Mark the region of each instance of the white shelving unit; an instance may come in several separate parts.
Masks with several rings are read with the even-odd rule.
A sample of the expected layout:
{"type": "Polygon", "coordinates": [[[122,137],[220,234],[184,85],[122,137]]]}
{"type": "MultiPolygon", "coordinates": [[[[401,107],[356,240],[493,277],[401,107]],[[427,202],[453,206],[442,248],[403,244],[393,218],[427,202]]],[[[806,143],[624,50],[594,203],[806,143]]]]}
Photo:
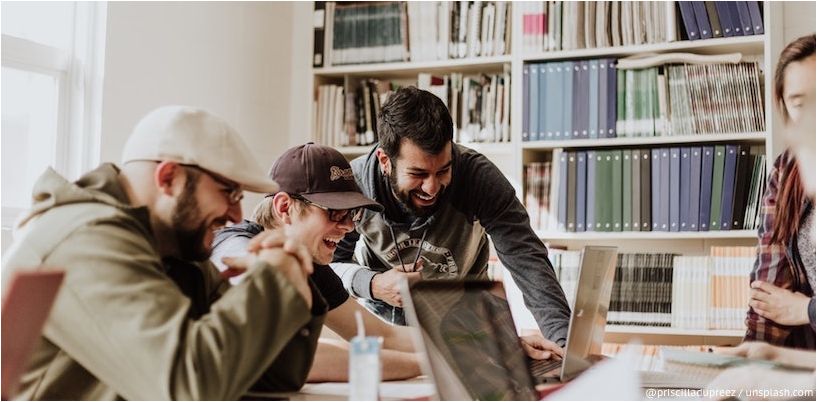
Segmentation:
{"type": "MultiPolygon", "coordinates": [[[[781,46],[782,5],[766,1],[763,5],[765,35],[673,42],[669,43],[522,54],[522,11],[520,7],[512,7],[512,25],[511,54],[504,56],[423,62],[389,63],[330,67],[313,69],[311,78],[313,88],[326,83],[347,84],[357,79],[369,77],[408,82],[415,80],[420,72],[439,74],[454,73],[501,72],[506,65],[511,66],[511,143],[475,143],[463,144],[485,154],[504,172],[521,199],[524,164],[537,160],[546,160],[555,148],[589,148],[739,142],[765,146],[768,168],[774,160],[772,129],[778,124],[772,107],[771,94],[773,74],[773,62],[781,46]],[[760,63],[764,76],[764,113],[767,131],[763,132],[680,136],[525,142],[521,141],[522,113],[522,71],[524,63],[588,58],[621,57],[644,53],[666,53],[670,52],[690,52],[702,54],[742,53],[746,58],[760,63]]],[[[712,245],[752,246],[756,244],[756,232],[748,230],[732,231],[688,232],[593,232],[569,233],[537,232],[538,236],[550,246],[578,249],[587,244],[618,245],[621,252],[649,252],[657,250],[692,255],[707,255],[712,245]]],[[[620,326],[608,326],[606,341],[623,342],[637,338],[646,343],[675,344],[733,344],[739,342],[743,334],[741,330],[686,330],[682,329],[620,326]]],[[[372,147],[339,147],[342,153],[350,158],[367,153],[372,147]]]]}

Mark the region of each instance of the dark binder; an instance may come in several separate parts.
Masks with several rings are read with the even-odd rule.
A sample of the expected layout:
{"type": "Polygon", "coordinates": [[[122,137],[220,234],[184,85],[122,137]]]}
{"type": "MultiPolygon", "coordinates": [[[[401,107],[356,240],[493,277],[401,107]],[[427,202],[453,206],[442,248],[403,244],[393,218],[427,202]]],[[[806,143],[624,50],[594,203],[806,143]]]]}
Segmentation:
{"type": "Polygon", "coordinates": [[[688,200],[689,207],[687,223],[689,231],[699,231],[700,195],[701,190],[702,158],[702,147],[697,146],[690,149],[690,166],[688,200]]]}
{"type": "Polygon", "coordinates": [[[586,216],[587,184],[587,153],[582,151],[576,152],[577,166],[576,170],[577,174],[576,181],[577,192],[576,201],[576,231],[581,232],[585,231],[586,216]]]}
{"type": "Polygon", "coordinates": [[[598,112],[599,104],[599,75],[600,71],[598,66],[600,61],[596,59],[592,59],[588,61],[588,74],[589,78],[588,85],[588,98],[589,102],[588,117],[588,138],[594,139],[599,138],[597,131],[599,118],[598,112]]]}
{"type": "Polygon", "coordinates": [[[764,25],[760,7],[762,7],[761,2],[757,1],[746,1],[748,8],[753,29],[755,35],[759,35],[764,33],[764,25]]]}
{"type": "Polygon", "coordinates": [[[576,232],[576,221],[577,199],[577,156],[575,152],[569,152],[568,155],[567,198],[567,232],[576,232]]]}
{"type": "Polygon", "coordinates": [[[692,4],[693,11],[695,18],[699,31],[700,39],[708,39],[713,37],[712,29],[711,28],[705,5],[703,1],[693,1],[692,4]]]}
{"type": "Polygon", "coordinates": [[[690,204],[686,201],[689,199],[690,181],[691,166],[690,155],[690,148],[686,147],[680,148],[680,180],[679,203],[679,231],[690,231],[689,220],[690,204]]]}
{"type": "Polygon", "coordinates": [[[670,231],[670,202],[671,164],[670,151],[667,147],[660,150],[660,204],[659,216],[660,230],[663,231],[670,231]]]}
{"type": "Polygon", "coordinates": [[[680,169],[680,148],[670,148],[670,174],[669,197],[669,230],[675,232],[679,231],[680,225],[680,196],[681,186],[680,182],[681,178],[680,169]]]}
{"type": "Polygon", "coordinates": [[[700,39],[699,30],[695,17],[694,11],[692,6],[692,2],[688,1],[678,1],[677,3],[679,7],[680,12],[687,36],[688,40],[696,40],[700,39]]]}
{"type": "Polygon", "coordinates": [[[733,197],[732,214],[731,229],[734,230],[742,229],[744,219],[747,205],[747,200],[753,167],[751,164],[752,160],[749,151],[748,145],[739,145],[737,152],[737,162],[735,172],[735,192],[733,197]]]}
{"type": "Polygon", "coordinates": [[[549,63],[548,72],[549,97],[546,103],[548,110],[547,115],[550,121],[546,123],[547,131],[547,139],[552,139],[559,140],[563,139],[562,132],[562,123],[564,103],[562,97],[566,91],[564,91],[564,82],[563,63],[559,62],[549,63]]]}
{"type": "Polygon", "coordinates": [[[721,203],[721,230],[730,230],[732,226],[732,209],[734,200],[736,179],[736,170],[738,151],[737,145],[727,145],[726,150],[723,179],[723,193],[721,203]]]}
{"type": "Polygon", "coordinates": [[[586,192],[587,194],[585,202],[586,208],[586,214],[585,231],[596,231],[596,198],[596,151],[588,150],[586,153],[586,161],[587,165],[586,170],[587,177],[586,186],[586,192]]]}
{"type": "Polygon", "coordinates": [[[523,64],[523,110],[522,133],[522,141],[530,141],[530,120],[531,108],[529,74],[529,64],[523,64]]]}
{"type": "Polygon", "coordinates": [[[612,156],[612,164],[611,168],[612,172],[612,195],[611,199],[612,203],[612,219],[613,223],[612,230],[617,232],[622,231],[622,203],[623,199],[622,194],[623,190],[622,175],[622,151],[620,150],[609,151],[612,156]]]}
{"type": "Polygon", "coordinates": [[[743,36],[748,34],[743,31],[743,24],[740,18],[737,3],[737,1],[725,1],[728,13],[729,13],[732,24],[732,29],[735,36],[743,36]]]}
{"type": "Polygon", "coordinates": [[[617,74],[615,66],[617,60],[613,59],[608,59],[607,75],[607,89],[606,93],[607,99],[607,131],[606,138],[617,138],[616,130],[617,108],[617,74]]]}
{"type": "Polygon", "coordinates": [[[712,181],[712,194],[709,230],[712,231],[720,230],[721,212],[723,193],[724,188],[723,185],[725,154],[725,146],[715,146],[715,148],[712,181]]]}
{"type": "Polygon", "coordinates": [[[712,31],[712,36],[716,38],[723,37],[723,34],[715,3],[714,1],[705,1],[705,6],[708,18],[711,25],[712,31]]]}
{"type": "Polygon", "coordinates": [[[631,158],[632,152],[629,150],[621,150],[622,178],[622,216],[621,231],[629,231],[631,230],[630,226],[632,222],[632,167],[631,158]]]}
{"type": "Polygon", "coordinates": [[[729,37],[736,36],[734,29],[733,24],[727,3],[727,1],[714,1],[715,8],[717,12],[722,31],[724,37],[729,37]]]}
{"type": "Polygon", "coordinates": [[[746,1],[735,1],[738,12],[739,22],[740,20],[741,27],[745,36],[754,35],[754,30],[753,25],[748,6],[746,1]]]}
{"type": "Polygon", "coordinates": [[[641,214],[640,219],[642,231],[648,231],[652,230],[652,216],[651,212],[653,196],[651,178],[651,154],[649,149],[644,149],[640,151],[641,155],[640,171],[641,193],[641,214]]]}
{"type": "Polygon", "coordinates": [[[632,188],[631,197],[631,222],[630,229],[633,231],[641,231],[641,199],[642,195],[641,180],[641,152],[638,148],[631,151],[631,184],[632,188]]]}
{"type": "Polygon", "coordinates": [[[714,146],[702,147],[701,178],[699,205],[699,210],[698,231],[709,231],[710,218],[711,212],[711,205],[712,185],[714,161],[714,146]]]}
{"type": "Polygon", "coordinates": [[[652,225],[652,231],[661,231],[661,195],[661,149],[657,148],[651,149],[651,183],[652,203],[651,207],[652,225]]]}
{"type": "Polygon", "coordinates": [[[557,220],[559,231],[567,231],[567,201],[568,165],[568,152],[562,152],[559,161],[559,178],[558,189],[559,187],[558,216],[557,220]]]}
{"type": "Polygon", "coordinates": [[[313,67],[318,68],[324,66],[324,52],[326,17],[326,1],[315,1],[313,19],[313,39],[314,37],[313,46],[313,67]]]}

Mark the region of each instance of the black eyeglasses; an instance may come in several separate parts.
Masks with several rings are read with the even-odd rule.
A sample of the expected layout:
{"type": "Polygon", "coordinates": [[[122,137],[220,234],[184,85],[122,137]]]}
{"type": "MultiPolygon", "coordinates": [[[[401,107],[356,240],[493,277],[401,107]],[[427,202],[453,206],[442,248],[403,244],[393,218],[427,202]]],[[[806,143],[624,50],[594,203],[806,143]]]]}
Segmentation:
{"type": "Polygon", "coordinates": [[[243,190],[240,185],[233,184],[226,179],[208,170],[196,165],[181,164],[187,168],[191,168],[199,171],[209,176],[217,183],[222,186],[227,187],[220,190],[226,195],[228,201],[232,206],[238,203],[244,198],[243,190]]]}
{"type": "Polygon", "coordinates": [[[362,219],[364,208],[340,209],[333,209],[322,206],[310,201],[302,196],[295,194],[290,194],[291,197],[305,203],[306,204],[315,206],[327,212],[330,221],[335,222],[343,222],[349,217],[354,224],[358,222],[362,219]]]}

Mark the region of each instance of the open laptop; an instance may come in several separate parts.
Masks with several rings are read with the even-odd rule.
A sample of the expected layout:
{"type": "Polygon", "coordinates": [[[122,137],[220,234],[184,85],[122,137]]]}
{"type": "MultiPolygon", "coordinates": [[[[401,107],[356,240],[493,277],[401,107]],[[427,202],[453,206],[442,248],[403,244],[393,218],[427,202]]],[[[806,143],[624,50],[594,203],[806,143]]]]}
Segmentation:
{"type": "Polygon", "coordinates": [[[19,380],[25,370],[34,347],[39,340],[43,326],[48,316],[64,277],[64,272],[47,270],[13,272],[9,284],[4,287],[4,293],[2,303],[2,343],[2,399],[7,400],[15,397],[19,380]]]}
{"type": "Polygon", "coordinates": [[[419,330],[420,336],[415,337],[416,348],[428,355],[424,370],[435,382],[440,398],[444,400],[539,400],[535,385],[548,379],[569,380],[593,364],[595,355],[600,355],[615,269],[617,251],[615,247],[584,247],[578,283],[579,290],[571,319],[564,359],[556,368],[545,373],[535,373],[521,346],[501,283],[488,281],[421,281],[403,289],[404,308],[408,322],[419,330]]]}

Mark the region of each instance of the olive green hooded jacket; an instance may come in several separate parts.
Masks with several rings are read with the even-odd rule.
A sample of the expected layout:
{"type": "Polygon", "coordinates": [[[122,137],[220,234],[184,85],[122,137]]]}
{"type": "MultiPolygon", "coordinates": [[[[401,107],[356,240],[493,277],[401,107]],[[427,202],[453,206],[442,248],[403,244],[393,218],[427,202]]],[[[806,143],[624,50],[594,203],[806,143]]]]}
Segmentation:
{"type": "MultiPolygon", "coordinates": [[[[249,390],[286,391],[301,388],[311,364],[327,306],[313,286],[313,307],[311,311],[290,282],[271,265],[258,261],[242,283],[231,288],[211,263],[167,263],[158,254],[146,207],[131,207],[119,180],[119,171],[113,164],[103,164],[72,184],[49,168],[35,184],[32,210],[21,222],[10,250],[3,255],[2,267],[4,280],[13,272],[42,266],[66,270],[65,279],[21,383],[19,398],[76,400],[99,399],[159,400],[180,399],[236,399],[249,390]]],[[[295,263],[294,257],[284,261],[295,263]]]]}

